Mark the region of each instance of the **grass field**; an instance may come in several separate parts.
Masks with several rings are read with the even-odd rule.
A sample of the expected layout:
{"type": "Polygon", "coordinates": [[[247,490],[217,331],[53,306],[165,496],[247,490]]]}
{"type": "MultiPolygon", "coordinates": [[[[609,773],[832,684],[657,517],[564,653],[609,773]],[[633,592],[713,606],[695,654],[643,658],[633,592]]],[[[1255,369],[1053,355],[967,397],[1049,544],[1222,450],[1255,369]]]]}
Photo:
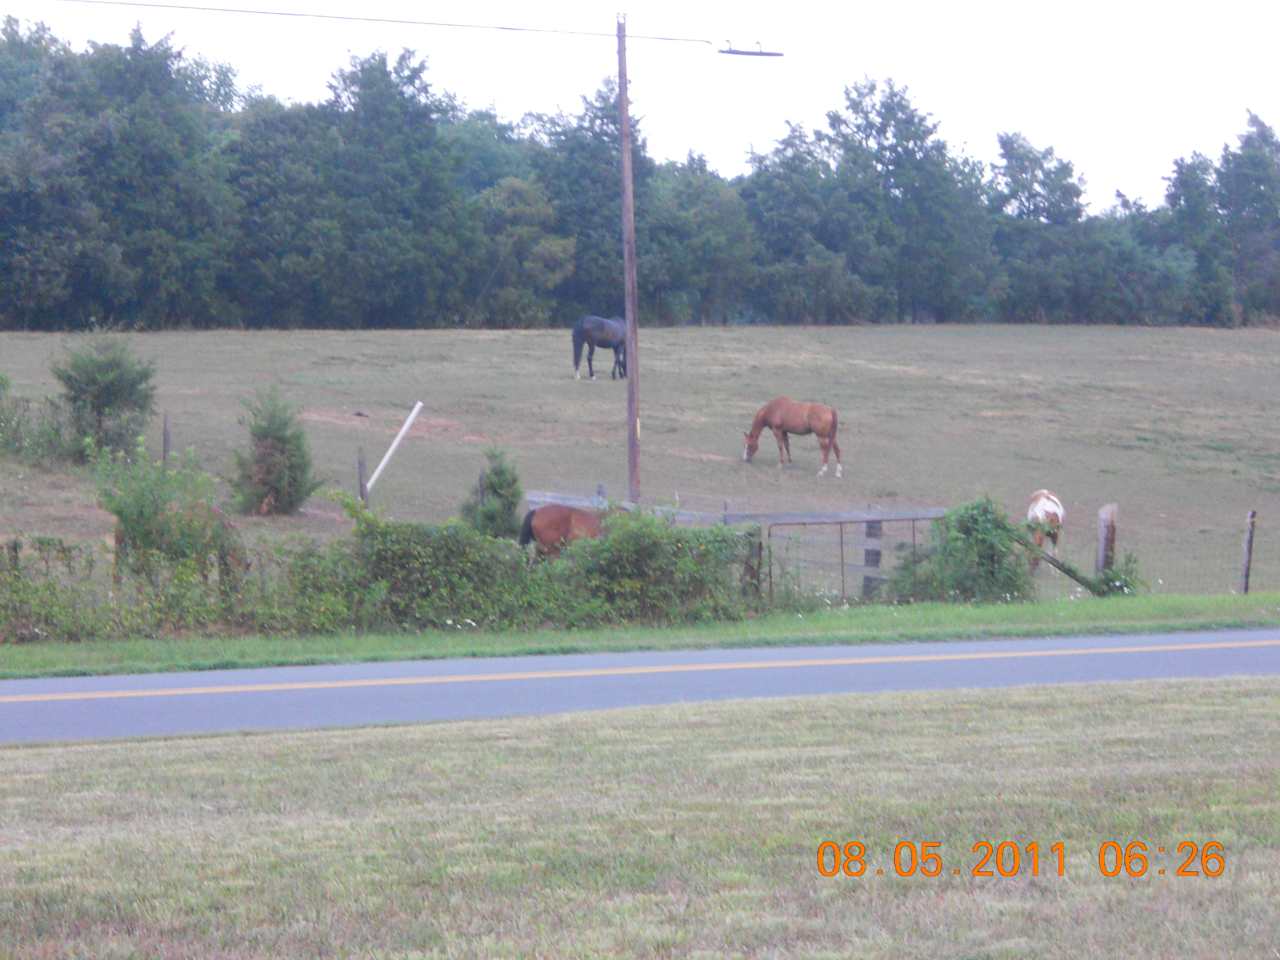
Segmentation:
{"type": "Polygon", "coordinates": [[[0,955],[26,958],[477,957],[849,957],[884,958],[1273,957],[1280,937],[1280,687],[1273,678],[812,698],[671,707],[495,722],[0,750],[0,955]],[[860,879],[819,877],[815,852],[828,839],[866,844],[868,873],[860,879]],[[891,853],[899,841],[941,841],[942,877],[897,877],[891,853]],[[1022,844],[1022,866],[1010,878],[971,876],[977,840],[1022,844]],[[1225,870],[1219,878],[1176,876],[1183,841],[1223,843],[1225,870]],[[1146,875],[1106,877],[1097,864],[1100,843],[1148,844],[1146,875]],[[1041,845],[1040,876],[1031,876],[1025,844],[1041,845]],[[1065,843],[1065,876],[1058,877],[1048,849],[1065,843]]]}
{"type": "Polygon", "coordinates": [[[96,641],[92,643],[34,643],[0,646],[0,678],[134,673],[391,660],[821,644],[853,644],[1110,633],[1141,633],[1222,628],[1280,626],[1280,593],[1252,593],[1247,596],[1158,595],[1077,600],[1061,599],[1031,604],[962,605],[934,603],[899,606],[875,604],[807,613],[781,612],[750,620],[674,628],[632,626],[576,631],[481,632],[430,630],[387,634],[341,633],[318,636],[303,635],[173,636],[96,641]]]}
{"type": "MultiPolygon", "coordinates": [[[[1238,583],[1244,517],[1250,508],[1260,512],[1253,580],[1256,589],[1280,589],[1280,537],[1269,524],[1280,515],[1280,451],[1274,432],[1280,347],[1276,331],[1022,327],[696,328],[643,330],[641,352],[643,492],[646,499],[702,508],[792,509],[951,505],[987,492],[1019,516],[1032,489],[1048,485],[1063,498],[1067,512],[1063,553],[1091,568],[1096,509],[1108,501],[1120,503],[1120,548],[1134,550],[1155,590],[1226,593],[1238,583]],[[839,409],[847,478],[815,480],[818,451],[812,438],[796,439],[795,466],[779,472],[768,442],[753,465],[740,463],[742,434],[759,404],[777,393],[832,403],[839,409]]],[[[511,452],[527,488],[589,493],[602,481],[613,496],[625,493],[624,385],[572,380],[568,331],[523,331],[175,333],[130,336],[138,352],[158,363],[158,408],[170,412],[177,447],[195,446],[206,467],[225,476],[231,470],[231,451],[247,444],[240,401],[261,385],[275,383],[302,408],[321,475],[352,490],[358,446],[375,464],[416,399],[427,408],[375,491],[375,503],[395,517],[439,520],[454,514],[484,464],[483,450],[494,443],[511,452]]],[[[0,479],[0,536],[22,531],[86,539],[104,537],[110,529],[85,477],[6,464],[0,479]]],[[[67,336],[0,333],[0,369],[13,379],[16,394],[36,397],[55,390],[48,366],[70,340],[67,336]]],[[[298,519],[244,520],[251,536],[291,530],[326,536],[347,528],[337,506],[317,497],[298,519]]],[[[1066,590],[1048,571],[1039,574],[1048,595],[1066,590]]],[[[149,439],[159,447],[159,417],[149,439]]]]}

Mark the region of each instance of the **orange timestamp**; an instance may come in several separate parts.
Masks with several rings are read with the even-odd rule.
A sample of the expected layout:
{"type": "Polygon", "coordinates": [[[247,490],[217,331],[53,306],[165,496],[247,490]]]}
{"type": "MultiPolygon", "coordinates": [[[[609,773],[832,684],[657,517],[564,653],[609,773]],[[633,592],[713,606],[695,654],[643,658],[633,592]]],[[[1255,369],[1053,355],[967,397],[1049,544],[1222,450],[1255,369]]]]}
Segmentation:
{"type": "MultiPolygon", "coordinates": [[[[896,843],[886,866],[869,865],[866,845],[857,839],[841,843],[828,839],[818,844],[816,861],[819,874],[826,878],[894,875],[900,877],[968,876],[978,878],[1066,875],[1067,846],[1062,840],[1044,847],[1037,841],[983,840],[971,844],[970,855],[961,866],[943,861],[942,841],[902,840],[896,843]]],[[[1185,839],[1171,849],[1139,840],[1106,840],[1098,845],[1094,862],[1101,876],[1139,878],[1147,875],[1185,877],[1220,877],[1226,870],[1226,853],[1222,843],[1215,840],[1200,842],[1185,839]],[[1171,857],[1169,867],[1153,861],[1159,857],[1171,857]]]]}

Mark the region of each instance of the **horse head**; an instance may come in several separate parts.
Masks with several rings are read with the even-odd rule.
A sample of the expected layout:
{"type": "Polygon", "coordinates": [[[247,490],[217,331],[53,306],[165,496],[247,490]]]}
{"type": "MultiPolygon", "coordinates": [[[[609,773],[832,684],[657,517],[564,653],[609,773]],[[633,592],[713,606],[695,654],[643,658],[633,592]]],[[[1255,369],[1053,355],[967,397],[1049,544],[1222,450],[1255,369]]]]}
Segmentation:
{"type": "Polygon", "coordinates": [[[749,463],[756,452],[757,452],[759,444],[759,434],[753,436],[750,432],[744,433],[745,443],[742,460],[749,463]]]}

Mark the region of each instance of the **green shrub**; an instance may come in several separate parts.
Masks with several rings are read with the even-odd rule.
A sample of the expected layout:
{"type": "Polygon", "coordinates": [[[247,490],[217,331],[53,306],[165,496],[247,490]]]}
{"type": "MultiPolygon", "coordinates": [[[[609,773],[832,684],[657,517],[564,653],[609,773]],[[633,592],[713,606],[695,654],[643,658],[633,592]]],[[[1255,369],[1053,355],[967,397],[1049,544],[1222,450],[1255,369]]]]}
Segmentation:
{"type": "MultiPolygon", "coordinates": [[[[207,582],[212,565],[216,563],[222,588],[232,588],[249,565],[240,538],[223,514],[213,504],[213,480],[199,468],[192,451],[188,451],[174,466],[150,460],[143,441],[139,438],[131,458],[118,451],[95,455],[99,502],[117,518],[116,564],[148,577],[158,586],[162,560],[177,565],[189,560],[202,581],[207,582]]],[[[187,573],[174,567],[168,573],[180,579],[187,573]]]]}
{"type": "Polygon", "coordinates": [[[498,538],[515,539],[519,533],[520,523],[518,508],[524,494],[516,470],[507,460],[504,451],[493,448],[485,452],[488,464],[476,487],[461,509],[462,518],[479,532],[498,538]]]}
{"type": "Polygon", "coordinates": [[[0,395],[0,449],[31,462],[48,462],[83,457],[83,446],[75,437],[65,405],[60,399],[50,397],[37,404],[25,398],[0,395]]]}
{"type": "Polygon", "coordinates": [[[155,389],[153,381],[155,371],[153,363],[139,359],[131,353],[126,342],[119,339],[100,339],[91,342],[83,348],[71,350],[62,362],[53,364],[52,373],[62,385],[76,440],[88,438],[100,449],[130,449],[153,412],[155,389]]]}
{"type": "Polygon", "coordinates": [[[565,548],[557,579],[565,590],[575,590],[583,619],[607,622],[640,621],[654,623],[668,623],[737,618],[743,614],[742,574],[752,536],[726,527],[692,528],[672,527],[660,518],[645,514],[619,512],[606,516],[602,538],[576,541],[565,548]]]}
{"type": "Polygon", "coordinates": [[[994,502],[985,498],[954,508],[932,525],[930,545],[917,556],[904,558],[889,580],[888,595],[899,601],[1005,602],[1032,599],[1034,587],[1021,545],[1022,532],[994,502]]]}
{"type": "Polygon", "coordinates": [[[360,515],[357,528],[359,554],[369,585],[377,585],[385,597],[384,609],[397,625],[446,627],[511,624],[525,619],[520,610],[520,598],[527,595],[528,576],[524,555],[513,543],[485,536],[464,523],[453,521],[440,525],[387,521],[365,512],[360,515]]]}
{"type": "Polygon", "coordinates": [[[1112,567],[1106,569],[1097,577],[1092,579],[1095,586],[1091,588],[1093,593],[1100,596],[1133,595],[1143,592],[1148,589],[1148,584],[1140,577],[1137,556],[1131,552],[1126,552],[1119,562],[1112,567]]]}
{"type": "Polygon", "coordinates": [[[251,447],[249,454],[235,453],[237,475],[233,482],[241,512],[264,514],[287,514],[295,512],[323,483],[312,475],[312,463],[307,438],[297,418],[297,410],[283,399],[276,387],[260,393],[251,401],[246,401],[251,447]]]}

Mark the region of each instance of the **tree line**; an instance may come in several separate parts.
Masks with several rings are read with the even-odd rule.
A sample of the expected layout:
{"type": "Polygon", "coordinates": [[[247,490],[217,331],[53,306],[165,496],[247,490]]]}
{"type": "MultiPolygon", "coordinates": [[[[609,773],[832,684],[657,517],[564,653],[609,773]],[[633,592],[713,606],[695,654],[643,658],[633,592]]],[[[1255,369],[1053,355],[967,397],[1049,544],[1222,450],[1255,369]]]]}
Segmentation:
{"type": "MultiPolygon", "coordinates": [[[[620,314],[622,294],[616,86],[608,80],[571,115],[531,115],[510,124],[428,84],[426,63],[409,51],[358,58],[334,73],[324,102],[288,105],[257,91],[241,91],[231,68],[187,57],[164,40],[149,44],[136,29],[127,45],[93,44],[77,54],[42,25],[27,29],[7,17],[0,33],[0,329],[303,327],[386,328],[562,326],[584,313],[620,314]]],[[[1174,160],[1163,205],[1150,209],[1124,196],[1099,216],[1085,213],[1082,181],[1070,162],[1012,132],[999,136],[999,160],[988,167],[954,151],[898,84],[868,80],[851,85],[821,131],[794,126],[770,152],[752,156],[749,174],[726,180],[692,151],[683,163],[649,158],[639,122],[632,120],[641,310],[644,323],[1038,322],[1239,326],[1280,317],[1280,141],[1256,114],[1216,161],[1199,154],[1174,160]]]]}

